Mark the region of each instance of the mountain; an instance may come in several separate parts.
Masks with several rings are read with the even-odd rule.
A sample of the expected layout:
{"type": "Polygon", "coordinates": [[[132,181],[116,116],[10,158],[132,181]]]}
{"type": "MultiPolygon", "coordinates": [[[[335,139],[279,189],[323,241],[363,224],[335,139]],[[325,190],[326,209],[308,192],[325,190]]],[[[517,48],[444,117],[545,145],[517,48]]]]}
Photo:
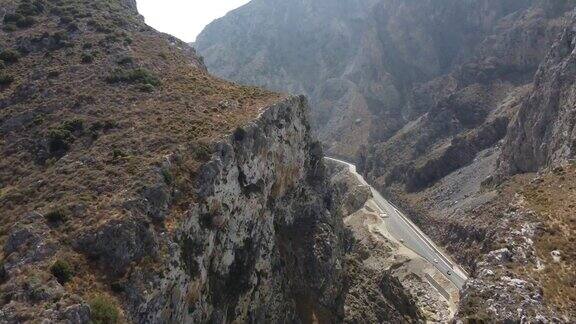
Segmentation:
{"type": "Polygon", "coordinates": [[[236,82],[309,95],[312,109],[312,123],[328,154],[354,161],[369,182],[411,215],[419,226],[471,272],[472,278],[464,289],[457,319],[489,321],[554,320],[573,322],[576,315],[569,305],[573,304],[573,260],[570,239],[574,232],[572,194],[558,188],[570,188],[572,183],[574,87],[574,1],[509,0],[431,1],[389,0],[359,1],[296,1],[254,0],[206,27],[195,44],[209,71],[236,82]]]}
{"type": "MultiPolygon", "coordinates": [[[[0,0],[0,284],[0,323],[61,323],[332,322],[421,322],[427,319],[445,321],[454,313],[453,299],[445,299],[439,291],[428,289],[427,276],[442,278],[442,274],[420,256],[406,251],[402,244],[383,231],[373,205],[371,192],[348,169],[324,163],[322,145],[313,137],[306,97],[287,95],[225,81],[209,74],[203,60],[189,45],[148,27],[136,10],[136,2],[124,0],[88,1],[0,0]],[[363,223],[364,217],[372,217],[373,223],[363,223]]],[[[447,280],[438,285],[454,289],[447,280]]]]}
{"type": "Polygon", "coordinates": [[[390,137],[406,122],[415,118],[426,108],[412,102],[411,88],[448,72],[456,65],[473,56],[475,48],[492,34],[494,27],[503,17],[529,6],[531,1],[521,0],[464,2],[460,1],[329,1],[309,1],[301,0],[288,2],[259,0],[253,1],[209,25],[199,36],[195,46],[206,58],[207,67],[217,75],[243,83],[264,86],[271,89],[307,94],[310,98],[317,132],[332,154],[353,157],[359,151],[358,143],[374,138],[381,140],[390,137]]]}
{"type": "Polygon", "coordinates": [[[337,318],[342,312],[344,240],[342,219],[332,205],[318,143],[311,137],[305,98],[287,96],[220,80],[208,74],[201,58],[186,44],[145,25],[133,1],[85,1],[1,0],[0,5],[0,292],[0,323],[54,322],[61,323],[139,323],[252,321],[267,322],[298,322],[310,317],[337,318]]]}

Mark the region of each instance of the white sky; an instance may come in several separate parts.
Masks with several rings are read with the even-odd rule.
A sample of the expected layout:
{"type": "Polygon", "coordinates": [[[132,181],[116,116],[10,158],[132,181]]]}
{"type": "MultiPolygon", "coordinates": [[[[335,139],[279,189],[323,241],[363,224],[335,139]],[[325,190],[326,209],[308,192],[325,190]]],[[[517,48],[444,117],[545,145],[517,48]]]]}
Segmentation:
{"type": "Polygon", "coordinates": [[[193,42],[204,27],[215,19],[223,16],[228,12],[250,1],[248,0],[137,0],[139,12],[144,16],[147,24],[162,32],[168,33],[181,39],[187,42],[193,42]]]}

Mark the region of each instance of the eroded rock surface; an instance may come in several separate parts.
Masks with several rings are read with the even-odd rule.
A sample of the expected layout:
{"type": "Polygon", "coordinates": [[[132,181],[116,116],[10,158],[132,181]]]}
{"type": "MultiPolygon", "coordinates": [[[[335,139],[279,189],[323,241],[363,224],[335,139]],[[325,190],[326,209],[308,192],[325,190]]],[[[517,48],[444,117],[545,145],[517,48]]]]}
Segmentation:
{"type": "Polygon", "coordinates": [[[448,322],[454,314],[459,297],[458,289],[430,264],[412,251],[405,247],[388,232],[385,215],[372,199],[371,191],[346,167],[334,161],[329,161],[330,181],[335,190],[335,196],[343,216],[346,230],[350,232],[350,249],[347,254],[346,276],[348,283],[344,306],[346,322],[419,322],[423,321],[448,322]],[[436,285],[445,292],[444,296],[430,281],[436,281],[436,285]]]}

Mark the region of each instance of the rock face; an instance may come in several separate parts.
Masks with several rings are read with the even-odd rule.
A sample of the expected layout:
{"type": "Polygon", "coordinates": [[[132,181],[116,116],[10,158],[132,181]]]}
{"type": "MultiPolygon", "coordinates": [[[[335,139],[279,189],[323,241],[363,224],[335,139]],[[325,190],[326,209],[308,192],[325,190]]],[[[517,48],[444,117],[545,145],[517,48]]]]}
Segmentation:
{"type": "Polygon", "coordinates": [[[186,211],[172,240],[165,242],[168,252],[163,278],[155,278],[152,286],[143,291],[138,289],[145,273],[132,273],[128,285],[130,310],[136,322],[230,322],[234,321],[279,322],[298,322],[316,318],[333,321],[341,316],[340,297],[342,293],[343,259],[342,225],[339,216],[331,213],[331,197],[326,189],[321,151],[310,135],[306,114],[306,103],[302,97],[295,97],[267,108],[259,118],[245,127],[239,128],[229,137],[216,145],[215,152],[211,159],[199,169],[197,179],[197,195],[190,209],[186,211]]]}
{"type": "MultiPolygon", "coordinates": [[[[342,316],[342,306],[344,259],[342,218],[332,207],[331,196],[327,190],[320,146],[312,139],[307,118],[307,105],[303,97],[294,97],[264,109],[257,119],[216,144],[211,158],[199,168],[194,187],[196,195],[182,198],[189,201],[189,208],[178,217],[176,227],[170,234],[145,223],[137,216],[108,222],[78,236],[75,248],[97,262],[110,278],[118,278],[126,318],[135,322],[212,322],[251,321],[277,322],[338,321],[342,316]],[[137,263],[145,257],[151,259],[155,266],[137,263]]],[[[41,237],[49,228],[27,226],[23,222],[36,223],[45,221],[40,214],[14,226],[4,247],[5,259],[3,266],[9,280],[3,291],[14,293],[17,272],[55,254],[59,247],[41,237]]],[[[2,307],[0,317],[3,321],[14,322],[26,311],[28,298],[16,298],[2,307]]],[[[34,316],[59,320],[66,318],[67,314],[49,307],[34,316]]],[[[64,289],[55,283],[59,290],[46,292],[42,299],[55,298],[64,289]]],[[[167,219],[176,218],[169,202],[167,219]]],[[[152,201],[157,209],[163,202],[152,201]]]]}
{"type": "MultiPolygon", "coordinates": [[[[576,59],[576,25],[573,23],[566,27],[561,35],[557,40],[536,74],[532,91],[521,107],[511,126],[505,143],[501,161],[501,171],[508,174],[536,171],[544,167],[559,165],[573,159],[575,155],[574,138],[576,95],[575,97],[576,77],[575,63],[576,59]]],[[[572,22],[576,21],[576,17],[572,16],[572,22]]]]}

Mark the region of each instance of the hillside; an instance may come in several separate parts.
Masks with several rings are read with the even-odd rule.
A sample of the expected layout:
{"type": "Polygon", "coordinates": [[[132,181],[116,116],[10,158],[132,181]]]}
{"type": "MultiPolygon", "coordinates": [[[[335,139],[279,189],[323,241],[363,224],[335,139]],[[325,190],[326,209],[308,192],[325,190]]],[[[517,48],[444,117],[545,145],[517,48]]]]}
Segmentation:
{"type": "Polygon", "coordinates": [[[0,323],[51,322],[87,323],[146,322],[186,322],[235,320],[292,321],[314,316],[339,316],[342,272],[341,219],[330,213],[330,196],[324,185],[320,150],[309,132],[306,100],[222,81],[208,74],[201,58],[185,43],[147,27],[136,11],[135,1],[112,0],[86,1],[0,0],[0,284],[0,323]]]}
{"type": "MultiPolygon", "coordinates": [[[[573,157],[574,69],[574,1],[509,0],[439,1],[380,0],[368,1],[293,1],[282,4],[273,0],[255,0],[207,26],[195,44],[200,53],[207,55],[206,66],[220,76],[243,83],[310,95],[314,126],[329,155],[342,157],[355,162],[370,183],[412,215],[414,221],[437,242],[445,246],[452,256],[468,268],[474,278],[464,290],[459,318],[489,321],[510,321],[552,319],[572,323],[576,315],[567,305],[573,304],[571,285],[573,264],[570,256],[559,262],[550,257],[551,253],[572,253],[562,248],[574,231],[573,217],[554,214],[563,208],[550,196],[568,194],[570,178],[573,157]],[[561,277],[538,275],[531,268],[561,277]],[[549,186],[549,182],[564,188],[566,192],[549,186]],[[563,284],[550,284],[553,277],[563,284]]],[[[563,213],[570,215],[574,212],[567,206],[563,213]]]]}

